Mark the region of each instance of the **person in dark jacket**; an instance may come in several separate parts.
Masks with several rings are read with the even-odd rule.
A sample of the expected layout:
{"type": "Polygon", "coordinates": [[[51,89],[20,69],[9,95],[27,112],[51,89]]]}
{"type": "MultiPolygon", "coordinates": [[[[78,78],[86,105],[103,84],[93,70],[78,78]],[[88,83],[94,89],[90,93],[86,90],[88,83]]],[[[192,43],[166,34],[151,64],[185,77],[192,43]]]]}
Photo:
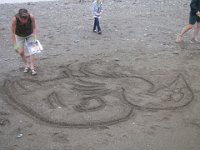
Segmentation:
{"type": "Polygon", "coordinates": [[[14,48],[20,55],[25,65],[24,72],[26,73],[30,71],[32,75],[36,75],[37,74],[35,70],[34,69],[35,56],[30,54],[27,50],[27,47],[25,50],[24,48],[26,41],[27,43],[31,42],[35,42],[36,38],[36,32],[35,17],[31,14],[29,13],[27,9],[20,9],[16,15],[12,18],[11,29],[11,39],[14,46],[14,48]]]}
{"type": "Polygon", "coordinates": [[[177,36],[176,41],[178,43],[182,41],[182,38],[185,33],[191,29],[192,29],[193,25],[195,25],[196,22],[196,27],[195,27],[193,32],[192,34],[191,43],[193,43],[197,42],[197,39],[196,38],[200,29],[200,0],[191,0],[190,7],[190,13],[189,20],[189,24],[184,27],[179,35],[177,36]]]}

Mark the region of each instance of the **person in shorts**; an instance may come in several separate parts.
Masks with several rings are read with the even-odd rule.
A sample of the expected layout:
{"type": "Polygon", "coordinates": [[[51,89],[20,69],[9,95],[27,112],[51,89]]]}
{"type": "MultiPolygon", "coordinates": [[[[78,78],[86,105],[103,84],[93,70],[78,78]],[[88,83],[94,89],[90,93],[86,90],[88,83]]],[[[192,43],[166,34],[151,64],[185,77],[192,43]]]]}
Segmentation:
{"type": "Polygon", "coordinates": [[[177,35],[176,42],[178,43],[182,41],[182,38],[185,33],[191,29],[192,29],[192,28],[195,24],[196,22],[196,26],[193,31],[191,41],[189,42],[193,43],[197,42],[197,39],[196,38],[200,29],[200,0],[191,0],[190,7],[190,13],[189,20],[189,24],[184,27],[179,35],[177,35]]]}
{"type": "Polygon", "coordinates": [[[11,29],[11,39],[14,46],[14,49],[18,52],[22,59],[25,65],[24,70],[25,73],[28,73],[30,70],[32,75],[36,75],[37,74],[34,68],[35,56],[30,54],[27,48],[25,47],[26,43],[33,42],[35,42],[36,38],[36,30],[35,17],[31,14],[27,11],[29,10],[22,8],[24,9],[19,9],[18,13],[12,18],[11,29]]]}

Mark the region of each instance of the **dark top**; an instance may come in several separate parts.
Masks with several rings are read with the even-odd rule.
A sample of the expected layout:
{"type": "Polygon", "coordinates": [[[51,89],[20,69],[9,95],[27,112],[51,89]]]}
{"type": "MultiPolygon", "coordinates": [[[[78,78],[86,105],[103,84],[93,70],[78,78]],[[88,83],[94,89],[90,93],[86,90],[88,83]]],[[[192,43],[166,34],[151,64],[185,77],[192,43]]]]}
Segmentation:
{"type": "Polygon", "coordinates": [[[31,35],[33,32],[32,25],[32,21],[30,16],[29,14],[28,20],[26,24],[21,24],[19,19],[19,15],[17,15],[19,14],[15,15],[16,19],[16,25],[15,34],[19,36],[24,37],[31,35]]]}
{"type": "Polygon", "coordinates": [[[200,11],[200,0],[191,0],[190,6],[191,10],[191,12],[189,12],[193,15],[196,15],[197,11],[200,11]]]}

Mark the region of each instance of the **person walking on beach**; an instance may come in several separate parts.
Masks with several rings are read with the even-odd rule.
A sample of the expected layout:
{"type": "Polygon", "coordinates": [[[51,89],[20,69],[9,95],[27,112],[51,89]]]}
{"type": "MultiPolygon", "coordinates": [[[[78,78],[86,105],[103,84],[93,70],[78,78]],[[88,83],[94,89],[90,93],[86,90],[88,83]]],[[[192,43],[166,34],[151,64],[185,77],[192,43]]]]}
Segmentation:
{"type": "Polygon", "coordinates": [[[200,0],[191,0],[190,7],[190,13],[189,20],[189,24],[184,27],[179,35],[177,36],[176,41],[178,43],[182,41],[182,38],[185,33],[191,29],[192,29],[193,25],[195,25],[196,22],[196,26],[193,31],[191,40],[189,41],[192,43],[198,42],[197,41],[197,39],[196,38],[200,29],[200,0]]]}
{"type": "Polygon", "coordinates": [[[36,30],[35,17],[31,14],[27,11],[29,10],[22,8],[24,9],[19,9],[18,13],[12,18],[11,29],[11,39],[15,49],[17,53],[18,52],[22,59],[25,65],[24,72],[24,73],[28,73],[30,70],[32,75],[36,75],[37,74],[34,68],[35,56],[30,54],[27,49],[28,48],[24,49],[26,42],[28,43],[31,42],[35,42],[36,38],[36,30]]]}
{"type": "Polygon", "coordinates": [[[102,12],[102,1],[100,0],[94,0],[94,2],[92,4],[92,12],[94,19],[93,32],[98,32],[96,33],[101,34],[101,32],[102,34],[100,25],[99,20],[100,16],[102,12]],[[97,27],[97,31],[96,29],[97,27]]]}
{"type": "Polygon", "coordinates": [[[84,0],[79,0],[80,3],[84,3],[84,0]]]}

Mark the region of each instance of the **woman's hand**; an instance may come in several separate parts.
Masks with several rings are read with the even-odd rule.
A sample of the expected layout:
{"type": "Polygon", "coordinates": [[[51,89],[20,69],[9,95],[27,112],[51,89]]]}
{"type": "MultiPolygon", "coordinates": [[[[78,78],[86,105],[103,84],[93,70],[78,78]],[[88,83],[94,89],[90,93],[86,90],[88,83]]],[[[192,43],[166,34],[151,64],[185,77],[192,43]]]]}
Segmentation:
{"type": "Polygon", "coordinates": [[[199,17],[200,17],[200,11],[197,11],[196,15],[199,17]]]}

